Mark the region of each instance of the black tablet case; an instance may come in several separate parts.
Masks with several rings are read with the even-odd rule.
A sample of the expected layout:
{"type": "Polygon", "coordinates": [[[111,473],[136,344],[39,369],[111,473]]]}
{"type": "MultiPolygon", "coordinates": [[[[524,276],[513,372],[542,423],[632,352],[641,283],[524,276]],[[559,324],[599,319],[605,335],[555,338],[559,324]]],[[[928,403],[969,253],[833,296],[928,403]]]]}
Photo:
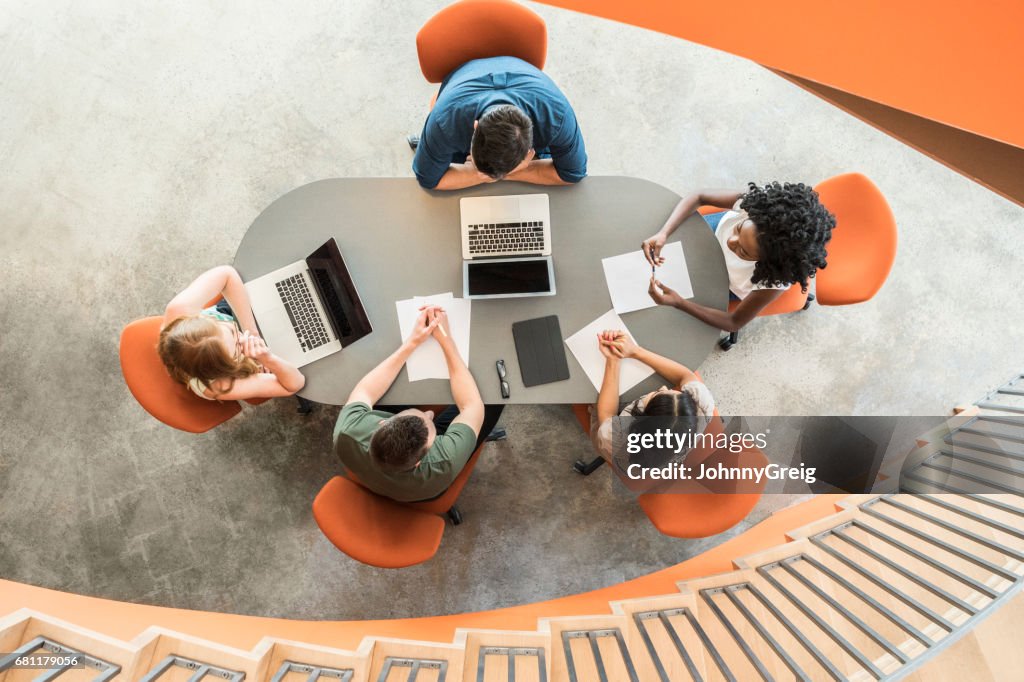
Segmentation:
{"type": "Polygon", "coordinates": [[[570,375],[557,315],[513,323],[512,330],[523,383],[527,387],[569,379],[570,375]]]}

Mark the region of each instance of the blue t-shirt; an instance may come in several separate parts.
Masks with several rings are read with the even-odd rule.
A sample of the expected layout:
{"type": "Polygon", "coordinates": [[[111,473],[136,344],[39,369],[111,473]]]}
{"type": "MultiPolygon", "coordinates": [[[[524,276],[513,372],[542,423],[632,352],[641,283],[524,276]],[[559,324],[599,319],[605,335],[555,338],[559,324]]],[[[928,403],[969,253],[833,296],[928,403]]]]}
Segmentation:
{"type": "Polygon", "coordinates": [[[442,84],[440,94],[426,121],[413,163],[413,170],[420,184],[426,188],[434,188],[452,163],[464,163],[469,153],[475,122],[491,105],[514,104],[529,116],[533,123],[533,146],[540,158],[550,155],[558,175],[563,181],[575,183],[585,177],[587,158],[583,140],[575,115],[566,98],[547,75],[527,62],[513,57],[496,57],[470,61],[452,72],[442,84]]]}

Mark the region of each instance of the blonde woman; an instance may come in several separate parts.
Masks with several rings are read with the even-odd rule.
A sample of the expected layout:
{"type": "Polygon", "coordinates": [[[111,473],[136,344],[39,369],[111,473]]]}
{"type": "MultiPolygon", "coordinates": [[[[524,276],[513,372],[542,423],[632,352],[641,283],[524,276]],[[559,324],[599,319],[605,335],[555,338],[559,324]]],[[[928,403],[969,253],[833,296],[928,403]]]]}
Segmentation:
{"type": "Polygon", "coordinates": [[[273,354],[259,334],[246,290],[237,271],[230,266],[219,266],[205,272],[171,300],[166,307],[157,351],[172,377],[186,386],[196,395],[209,400],[234,400],[288,396],[294,394],[304,386],[305,378],[295,366],[273,354]],[[206,303],[219,296],[223,299],[215,307],[205,307],[206,303]]]}

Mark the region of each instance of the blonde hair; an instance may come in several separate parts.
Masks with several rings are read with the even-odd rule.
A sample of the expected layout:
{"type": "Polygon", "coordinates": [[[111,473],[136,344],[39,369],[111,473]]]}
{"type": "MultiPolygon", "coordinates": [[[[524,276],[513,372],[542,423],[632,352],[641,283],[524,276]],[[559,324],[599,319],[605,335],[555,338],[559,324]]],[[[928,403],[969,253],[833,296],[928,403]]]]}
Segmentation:
{"type": "Polygon", "coordinates": [[[261,371],[260,365],[247,356],[237,360],[229,354],[220,339],[220,326],[217,320],[200,315],[177,318],[164,327],[160,333],[157,349],[159,355],[173,379],[187,386],[193,377],[217,394],[222,394],[231,390],[235,380],[251,376],[261,371]],[[213,382],[227,380],[229,386],[223,390],[214,389],[213,382]]]}

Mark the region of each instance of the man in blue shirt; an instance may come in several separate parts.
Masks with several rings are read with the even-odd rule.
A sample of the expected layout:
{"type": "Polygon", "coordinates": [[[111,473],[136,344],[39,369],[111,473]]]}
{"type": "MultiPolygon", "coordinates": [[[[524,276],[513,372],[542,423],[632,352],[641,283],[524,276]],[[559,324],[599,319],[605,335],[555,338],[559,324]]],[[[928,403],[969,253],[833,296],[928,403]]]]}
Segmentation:
{"type": "Polygon", "coordinates": [[[470,61],[455,70],[443,82],[435,106],[428,116],[417,146],[412,168],[420,184],[427,189],[451,190],[506,179],[545,185],[574,184],[586,176],[586,152],[575,114],[564,95],[543,72],[526,62],[515,57],[496,57],[470,61]]]}

